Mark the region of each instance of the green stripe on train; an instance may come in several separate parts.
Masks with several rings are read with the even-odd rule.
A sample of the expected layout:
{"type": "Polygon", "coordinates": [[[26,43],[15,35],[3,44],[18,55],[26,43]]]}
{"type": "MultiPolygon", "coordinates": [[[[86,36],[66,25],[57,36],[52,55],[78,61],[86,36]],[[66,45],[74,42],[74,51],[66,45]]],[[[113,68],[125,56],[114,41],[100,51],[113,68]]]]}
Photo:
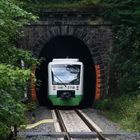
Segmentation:
{"type": "Polygon", "coordinates": [[[81,101],[83,98],[83,96],[81,95],[74,95],[76,96],[69,99],[65,100],[57,97],[57,95],[49,95],[48,97],[50,101],[51,101],[53,105],[64,106],[74,106],[79,105],[81,101]]]}

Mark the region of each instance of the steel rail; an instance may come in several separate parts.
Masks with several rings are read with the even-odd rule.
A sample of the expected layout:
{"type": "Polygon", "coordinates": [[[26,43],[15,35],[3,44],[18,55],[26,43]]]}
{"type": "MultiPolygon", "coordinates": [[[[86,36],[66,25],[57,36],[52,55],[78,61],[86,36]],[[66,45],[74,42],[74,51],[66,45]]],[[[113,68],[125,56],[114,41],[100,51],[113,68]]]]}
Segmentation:
{"type": "MultiPolygon", "coordinates": [[[[124,136],[129,136],[134,137],[138,139],[140,138],[140,133],[128,133],[124,132],[108,131],[102,131],[87,115],[80,110],[75,110],[76,112],[76,116],[77,114],[86,126],[87,124],[88,129],[90,129],[90,132],[74,132],[72,131],[68,132],[68,128],[66,128],[67,124],[65,127],[65,121],[63,119],[63,114],[60,113],[62,112],[56,109],[52,111],[55,116],[55,118],[53,118],[55,124],[56,122],[58,126],[55,128],[60,128],[54,132],[21,132],[17,131],[17,127],[16,130],[20,136],[29,137],[45,136],[54,138],[58,138],[60,140],[70,140],[82,138],[97,138],[101,140],[109,140],[105,137],[124,136]]],[[[13,136],[12,138],[14,139],[13,136]]],[[[46,123],[45,121],[44,123],[46,123]]],[[[16,137],[15,138],[16,140],[16,137]]]]}
{"type": "Polygon", "coordinates": [[[63,138],[66,140],[72,140],[68,132],[63,120],[60,113],[58,109],[55,109],[55,112],[59,122],[60,127],[62,131],[62,132],[66,132],[66,136],[63,138]]]}
{"type": "Polygon", "coordinates": [[[79,116],[85,123],[89,128],[92,132],[96,132],[97,133],[97,137],[101,140],[109,140],[103,136],[101,132],[100,132],[92,125],[91,124],[86,118],[79,110],[75,109],[75,111],[79,116]]]}

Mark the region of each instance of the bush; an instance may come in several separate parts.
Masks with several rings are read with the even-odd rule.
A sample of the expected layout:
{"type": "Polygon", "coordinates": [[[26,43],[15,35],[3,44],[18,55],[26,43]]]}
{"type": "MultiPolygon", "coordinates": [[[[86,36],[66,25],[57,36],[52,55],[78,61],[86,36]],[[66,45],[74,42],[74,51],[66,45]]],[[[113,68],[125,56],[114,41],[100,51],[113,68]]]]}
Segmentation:
{"type": "Polygon", "coordinates": [[[23,98],[24,88],[27,83],[25,82],[29,79],[30,71],[31,70],[23,70],[17,67],[9,66],[11,65],[0,64],[0,139],[5,139],[7,135],[10,131],[10,127],[14,125],[16,125],[18,126],[23,123],[25,118],[24,115],[25,108],[23,104],[21,104],[21,99],[23,98]]]}
{"type": "Polygon", "coordinates": [[[32,14],[27,12],[22,9],[17,5],[15,0],[0,0],[0,139],[2,140],[6,139],[6,138],[10,131],[10,127],[14,125],[18,126],[24,122],[24,112],[25,108],[23,104],[21,102],[22,96],[23,98],[24,89],[25,85],[26,85],[30,75],[30,70],[28,69],[21,69],[20,63],[21,59],[25,61],[26,64],[31,64],[36,59],[30,58],[33,56],[28,52],[20,50],[15,47],[16,41],[16,40],[20,38],[22,34],[20,30],[24,25],[31,21],[35,21],[35,17],[32,14]]]}
{"type": "Polygon", "coordinates": [[[110,118],[114,121],[118,123],[122,126],[123,129],[130,131],[140,131],[140,125],[139,127],[140,121],[140,111],[139,113],[140,107],[140,94],[139,96],[140,91],[137,91],[137,95],[135,92],[133,96],[127,95],[123,95],[119,97],[106,99],[102,101],[99,102],[96,106],[97,110],[98,109],[104,110],[104,113],[110,118]]]}

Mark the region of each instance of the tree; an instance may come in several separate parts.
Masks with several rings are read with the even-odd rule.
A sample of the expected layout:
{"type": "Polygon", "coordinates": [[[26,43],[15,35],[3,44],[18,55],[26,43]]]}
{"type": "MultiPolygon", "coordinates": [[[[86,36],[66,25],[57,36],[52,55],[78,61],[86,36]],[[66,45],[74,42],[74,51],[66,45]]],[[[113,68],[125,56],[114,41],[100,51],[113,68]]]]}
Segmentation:
{"type": "Polygon", "coordinates": [[[24,116],[24,110],[25,110],[24,106],[21,102],[21,98],[23,97],[24,89],[24,87],[28,80],[30,75],[30,70],[28,69],[23,69],[20,67],[20,63],[19,63],[21,59],[25,61],[26,63],[35,61],[30,53],[26,51],[20,50],[15,47],[16,41],[22,35],[20,31],[20,30],[24,25],[33,20],[35,20],[35,18],[32,14],[25,11],[18,6],[14,0],[1,0],[0,3],[0,139],[6,139],[7,135],[10,131],[10,127],[13,125],[19,125],[24,122],[23,121],[25,117],[24,116]]]}
{"type": "Polygon", "coordinates": [[[132,94],[136,93],[139,94],[140,86],[140,62],[139,64],[140,56],[140,37],[139,39],[140,33],[140,1],[138,0],[128,0],[124,1],[120,0],[102,0],[101,2],[105,9],[105,12],[103,13],[103,17],[111,21],[113,25],[114,37],[113,51],[111,57],[111,80],[110,85],[111,89],[111,93],[114,93],[115,95],[126,94],[132,94]]]}

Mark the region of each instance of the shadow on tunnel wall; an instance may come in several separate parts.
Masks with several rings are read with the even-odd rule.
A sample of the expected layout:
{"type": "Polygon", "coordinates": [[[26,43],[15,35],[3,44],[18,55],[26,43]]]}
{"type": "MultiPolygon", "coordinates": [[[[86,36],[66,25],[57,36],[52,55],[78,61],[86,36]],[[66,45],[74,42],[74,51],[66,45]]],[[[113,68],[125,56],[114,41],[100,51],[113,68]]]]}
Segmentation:
{"type": "Polygon", "coordinates": [[[45,106],[49,104],[49,102],[47,98],[48,86],[48,69],[47,71],[48,63],[54,58],[67,58],[65,57],[72,58],[79,58],[80,61],[83,62],[84,66],[84,99],[81,104],[80,106],[83,107],[87,107],[92,106],[94,100],[95,94],[95,89],[96,85],[95,84],[96,77],[95,70],[95,66],[92,57],[88,48],[82,41],[72,36],[58,36],[53,38],[52,38],[43,48],[40,53],[39,59],[42,58],[44,58],[44,60],[42,60],[40,65],[36,70],[36,79],[40,81],[40,85],[38,86],[36,91],[37,93],[37,97],[41,106],[45,106]]]}

